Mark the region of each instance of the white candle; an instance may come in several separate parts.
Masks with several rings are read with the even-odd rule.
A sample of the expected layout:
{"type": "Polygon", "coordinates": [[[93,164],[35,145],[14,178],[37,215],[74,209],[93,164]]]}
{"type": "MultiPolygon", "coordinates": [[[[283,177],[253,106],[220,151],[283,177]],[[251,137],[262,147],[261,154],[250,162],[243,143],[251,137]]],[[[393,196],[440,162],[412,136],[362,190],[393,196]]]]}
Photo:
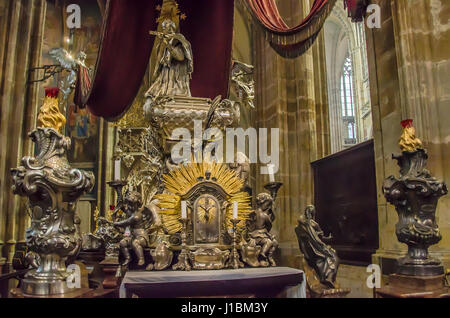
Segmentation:
{"type": "Polygon", "coordinates": [[[117,160],[115,160],[114,171],[114,177],[116,181],[120,180],[121,178],[121,160],[119,159],[117,160]]]}
{"type": "Polygon", "coordinates": [[[186,201],[182,201],[181,204],[181,217],[184,219],[188,218],[187,217],[187,203],[186,201]]]}
{"type": "Polygon", "coordinates": [[[266,167],[268,167],[269,178],[271,183],[275,182],[274,169],[274,165],[272,164],[270,164],[266,167]]]}
{"type": "Polygon", "coordinates": [[[238,219],[238,202],[233,202],[233,219],[238,219]]]}

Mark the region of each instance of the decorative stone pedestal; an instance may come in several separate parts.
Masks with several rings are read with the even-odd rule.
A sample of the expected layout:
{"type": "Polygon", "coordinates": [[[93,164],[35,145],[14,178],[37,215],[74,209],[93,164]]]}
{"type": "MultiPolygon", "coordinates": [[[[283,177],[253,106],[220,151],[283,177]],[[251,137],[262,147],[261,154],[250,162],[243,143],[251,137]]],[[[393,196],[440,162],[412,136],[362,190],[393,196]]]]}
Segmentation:
{"type": "Polygon", "coordinates": [[[377,298],[450,298],[450,288],[446,287],[444,283],[444,275],[428,276],[410,276],[395,274],[389,275],[389,285],[377,290],[376,292],[377,298]]]}

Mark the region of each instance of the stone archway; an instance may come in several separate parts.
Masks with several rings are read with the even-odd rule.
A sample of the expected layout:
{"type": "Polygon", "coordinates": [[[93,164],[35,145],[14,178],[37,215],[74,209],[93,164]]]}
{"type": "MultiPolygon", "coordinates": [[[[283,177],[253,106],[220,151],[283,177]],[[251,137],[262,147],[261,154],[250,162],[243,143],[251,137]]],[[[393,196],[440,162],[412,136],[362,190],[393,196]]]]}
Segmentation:
{"type": "Polygon", "coordinates": [[[337,3],[329,17],[325,23],[324,30],[328,84],[330,123],[331,147],[332,154],[354,145],[344,143],[346,129],[342,114],[341,91],[340,85],[344,62],[348,56],[352,63],[355,113],[356,133],[356,143],[358,143],[372,138],[372,121],[369,88],[367,58],[364,27],[363,24],[353,23],[348,19],[347,13],[344,9],[341,3],[337,3]]]}

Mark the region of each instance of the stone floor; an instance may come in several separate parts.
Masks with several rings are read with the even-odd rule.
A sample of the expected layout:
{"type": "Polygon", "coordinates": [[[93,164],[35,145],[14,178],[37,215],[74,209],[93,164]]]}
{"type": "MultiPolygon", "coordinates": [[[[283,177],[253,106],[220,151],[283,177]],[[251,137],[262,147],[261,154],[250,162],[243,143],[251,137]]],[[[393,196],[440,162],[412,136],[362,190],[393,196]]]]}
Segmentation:
{"type": "Polygon", "coordinates": [[[351,290],[351,291],[347,298],[373,298],[373,290],[367,287],[366,283],[369,273],[366,272],[366,266],[355,266],[345,265],[341,264],[339,268],[337,280],[341,288],[347,288],[351,290]]]}

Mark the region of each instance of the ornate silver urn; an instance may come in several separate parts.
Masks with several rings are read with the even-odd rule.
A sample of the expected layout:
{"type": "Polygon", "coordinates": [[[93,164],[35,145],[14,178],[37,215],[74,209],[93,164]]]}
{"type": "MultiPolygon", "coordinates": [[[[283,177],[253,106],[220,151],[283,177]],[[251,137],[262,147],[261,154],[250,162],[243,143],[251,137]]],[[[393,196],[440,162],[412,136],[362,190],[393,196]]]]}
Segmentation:
{"type": "Polygon", "coordinates": [[[22,292],[27,295],[53,295],[65,293],[70,291],[66,281],[68,274],[65,266],[69,264],[76,258],[81,247],[82,241],[79,230],[80,220],[75,214],[78,199],[85,193],[91,191],[94,185],[94,176],[90,173],[71,168],[67,160],[66,151],[70,148],[71,140],[52,128],[38,128],[29,134],[37,148],[37,157],[23,157],[22,166],[11,170],[13,181],[12,189],[15,194],[28,197],[29,209],[31,216],[31,226],[26,233],[26,240],[29,251],[27,257],[33,258],[35,267],[27,273],[22,283],[22,292]]]}
{"type": "Polygon", "coordinates": [[[397,274],[416,276],[431,276],[444,274],[444,269],[440,260],[429,257],[428,250],[429,246],[437,244],[442,238],[435,216],[439,198],[449,193],[445,183],[434,178],[426,168],[428,156],[419,139],[415,138],[415,133],[411,120],[403,122],[404,130],[400,144],[403,151],[400,156],[393,156],[397,161],[400,168],[400,177],[389,176],[384,182],[383,192],[388,202],[395,206],[399,216],[399,221],[396,226],[396,234],[399,241],[408,245],[408,254],[399,260],[397,274]]]}

